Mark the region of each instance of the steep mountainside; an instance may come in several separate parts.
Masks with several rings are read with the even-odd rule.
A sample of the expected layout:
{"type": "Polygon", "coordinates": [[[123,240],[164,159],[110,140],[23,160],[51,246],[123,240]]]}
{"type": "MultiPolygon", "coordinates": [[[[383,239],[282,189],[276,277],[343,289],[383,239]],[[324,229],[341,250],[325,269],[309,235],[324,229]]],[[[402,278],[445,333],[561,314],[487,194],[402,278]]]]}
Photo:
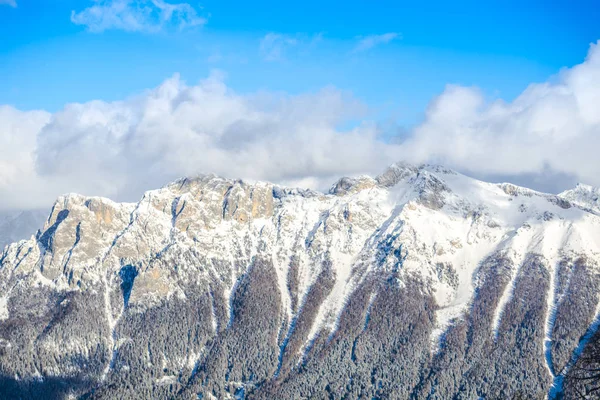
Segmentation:
{"type": "Polygon", "coordinates": [[[600,309],[600,210],[587,204],[578,189],[555,196],[507,184],[484,183],[438,166],[394,165],[378,177],[341,178],[328,194],[208,176],[180,180],[161,189],[147,192],[138,203],[121,204],[105,199],[69,195],[59,198],[38,237],[9,245],[0,258],[0,393],[7,398],[82,396],[87,399],[138,398],[195,398],[299,399],[304,398],[533,399],[559,395],[571,398],[579,386],[568,377],[595,341],[600,309]]]}

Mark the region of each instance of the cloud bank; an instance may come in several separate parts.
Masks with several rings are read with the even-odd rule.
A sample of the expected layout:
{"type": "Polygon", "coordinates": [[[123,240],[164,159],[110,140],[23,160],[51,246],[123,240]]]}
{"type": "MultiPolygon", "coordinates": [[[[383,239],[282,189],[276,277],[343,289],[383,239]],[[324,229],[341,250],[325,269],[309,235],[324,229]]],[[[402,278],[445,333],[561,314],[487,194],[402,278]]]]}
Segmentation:
{"type": "Polygon", "coordinates": [[[0,157],[2,163],[10,166],[18,159],[23,161],[12,168],[4,169],[0,182],[0,208],[46,206],[59,194],[70,191],[107,196],[121,200],[135,200],[145,190],[158,187],[181,176],[212,172],[225,176],[267,180],[292,184],[319,186],[345,173],[355,174],[381,166],[393,159],[389,146],[377,139],[375,125],[366,123],[354,129],[343,131],[336,129],[337,124],[365,112],[366,107],[348,94],[334,88],[326,88],[318,92],[294,96],[264,93],[241,95],[232,92],[224,83],[218,72],[194,86],[188,86],[175,75],[155,89],[131,99],[111,103],[96,101],[83,104],[70,104],[53,115],[41,112],[22,112],[6,106],[0,116],[4,151],[0,157]]]}
{"type": "Polygon", "coordinates": [[[532,84],[510,103],[500,100],[488,102],[478,89],[451,85],[431,103],[426,113],[425,122],[414,130],[410,139],[403,143],[403,149],[410,158],[417,160],[429,159],[463,170],[484,174],[511,175],[540,173],[547,169],[600,186],[600,158],[598,154],[600,147],[600,43],[592,45],[584,62],[570,69],[563,70],[549,82],[532,84]]]}
{"type": "Polygon", "coordinates": [[[90,32],[98,33],[112,29],[117,30],[145,32],[156,32],[168,27],[175,28],[180,30],[191,27],[205,24],[206,20],[198,15],[196,9],[187,3],[168,3],[162,0],[93,0],[95,4],[79,12],[72,11],[71,20],[74,24],[86,26],[90,32]]]}
{"type": "Polygon", "coordinates": [[[82,104],[69,104],[53,115],[42,111],[20,111],[8,106],[0,108],[0,209],[46,207],[61,193],[74,191],[89,195],[103,195],[119,200],[136,200],[144,190],[155,188],[181,176],[211,172],[230,177],[267,180],[285,184],[325,188],[342,175],[376,174],[394,161],[437,162],[482,178],[498,176],[520,177],[538,188],[555,182],[557,175],[568,185],[573,179],[600,186],[600,111],[600,47],[593,44],[584,63],[562,71],[550,81],[531,85],[514,101],[489,100],[476,88],[449,85],[429,106],[422,124],[395,140],[383,140],[380,126],[367,120],[351,130],[338,128],[368,113],[367,107],[350,94],[333,88],[295,96],[268,93],[238,94],[227,87],[221,74],[215,73],[196,85],[187,85],[176,75],[156,88],[132,98],[116,102],[94,101],[82,104]]]}

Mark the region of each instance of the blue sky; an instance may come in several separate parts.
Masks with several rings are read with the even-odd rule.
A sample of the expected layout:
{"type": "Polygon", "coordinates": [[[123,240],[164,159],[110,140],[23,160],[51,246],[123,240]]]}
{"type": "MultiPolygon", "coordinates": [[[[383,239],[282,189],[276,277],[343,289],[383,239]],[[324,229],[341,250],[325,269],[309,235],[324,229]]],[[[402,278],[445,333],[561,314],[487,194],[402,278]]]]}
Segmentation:
{"type": "Polygon", "coordinates": [[[129,32],[117,29],[96,33],[71,21],[71,11],[80,12],[95,2],[82,0],[16,0],[17,6],[0,5],[0,104],[9,104],[21,109],[59,110],[66,103],[94,100],[118,100],[155,86],[174,73],[180,73],[184,80],[192,84],[207,76],[213,68],[226,72],[228,86],[239,93],[263,90],[297,93],[317,90],[328,85],[349,91],[370,106],[373,114],[398,121],[402,125],[410,126],[421,120],[428,102],[449,83],[480,87],[489,96],[511,100],[531,82],[544,81],[563,67],[579,63],[589,44],[600,37],[600,7],[593,1],[570,2],[566,1],[469,1],[455,2],[359,1],[333,2],[309,0],[293,4],[279,1],[206,1],[189,3],[207,23],[182,31],[170,25],[158,32],[129,32]],[[269,32],[291,38],[296,44],[286,45],[278,60],[267,60],[259,44],[269,32]],[[352,52],[362,36],[396,33],[398,37],[364,51],[352,52]]]}

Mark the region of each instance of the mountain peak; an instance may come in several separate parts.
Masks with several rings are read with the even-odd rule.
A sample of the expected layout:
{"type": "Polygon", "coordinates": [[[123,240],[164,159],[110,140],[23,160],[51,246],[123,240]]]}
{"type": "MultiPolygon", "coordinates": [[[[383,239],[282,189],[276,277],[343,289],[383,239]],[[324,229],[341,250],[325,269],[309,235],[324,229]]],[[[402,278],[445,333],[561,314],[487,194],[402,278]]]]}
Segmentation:
{"type": "Polygon", "coordinates": [[[600,212],[600,188],[590,185],[581,183],[577,183],[576,187],[565,191],[559,194],[558,197],[562,198],[571,202],[572,203],[584,208],[600,212]]]}

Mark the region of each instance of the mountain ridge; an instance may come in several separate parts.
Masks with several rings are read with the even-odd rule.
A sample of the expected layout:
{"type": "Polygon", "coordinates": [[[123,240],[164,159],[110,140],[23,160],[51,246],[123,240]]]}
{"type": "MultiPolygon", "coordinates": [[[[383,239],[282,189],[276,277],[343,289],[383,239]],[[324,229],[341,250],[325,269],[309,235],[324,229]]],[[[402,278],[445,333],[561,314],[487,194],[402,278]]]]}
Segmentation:
{"type": "MultiPolygon", "coordinates": [[[[43,229],[34,238],[9,245],[2,253],[0,275],[0,374],[26,381],[84,378],[80,392],[96,398],[137,393],[140,397],[204,395],[224,398],[240,391],[251,398],[317,396],[328,390],[332,396],[386,395],[399,398],[440,398],[461,391],[499,396],[521,393],[536,397],[559,385],[580,357],[574,357],[581,336],[588,334],[598,317],[598,262],[600,258],[600,218],[593,208],[571,202],[568,194],[551,195],[508,184],[493,184],[476,180],[440,166],[396,163],[377,177],[340,178],[327,193],[282,187],[265,182],[250,183],[208,175],[182,179],[145,193],[138,203],[117,203],[107,199],[69,194],[58,198],[43,229]],[[420,348],[413,356],[391,363],[365,358],[363,338],[391,322],[405,336],[403,340],[420,348]],[[474,356],[473,344],[502,353],[492,370],[504,370],[506,361],[518,366],[515,377],[501,374],[502,386],[492,385],[475,366],[463,371],[448,359],[450,351],[459,352],[465,364],[483,362],[474,356]],[[338,353],[347,361],[352,379],[363,383],[349,384],[310,375],[328,367],[319,362],[338,353]],[[165,321],[175,318],[180,329],[171,331],[160,318],[154,321],[169,335],[158,341],[147,326],[137,338],[130,330],[166,310],[165,321]],[[517,362],[501,342],[513,334],[528,338],[518,349],[533,360],[517,362]],[[95,327],[89,321],[72,336],[73,321],[87,321],[83,310],[104,322],[95,327]],[[434,365],[446,362],[460,379],[455,382],[434,365]],[[524,320],[514,301],[526,301],[533,317],[524,320]],[[32,313],[39,324],[19,328],[17,321],[32,313]],[[33,295],[46,301],[44,307],[24,309],[33,295]],[[471,331],[470,345],[461,350],[460,331],[471,331]],[[370,363],[384,370],[370,377],[362,368],[370,363]],[[129,382],[143,382],[141,392],[128,392],[129,382]],[[402,313],[413,316],[421,328],[413,329],[402,313]],[[248,338],[255,338],[258,352],[248,352],[248,338]],[[572,321],[565,320],[566,310],[577,311],[572,321]],[[273,316],[265,320],[258,305],[273,316]],[[578,281],[585,291],[568,285],[578,281]],[[396,383],[384,377],[390,374],[397,376],[396,383]],[[171,341],[187,337],[185,344],[171,341]]],[[[380,332],[376,342],[406,356],[406,350],[390,335],[393,330],[380,332]]],[[[390,357],[381,348],[377,357],[390,357]]]]}

